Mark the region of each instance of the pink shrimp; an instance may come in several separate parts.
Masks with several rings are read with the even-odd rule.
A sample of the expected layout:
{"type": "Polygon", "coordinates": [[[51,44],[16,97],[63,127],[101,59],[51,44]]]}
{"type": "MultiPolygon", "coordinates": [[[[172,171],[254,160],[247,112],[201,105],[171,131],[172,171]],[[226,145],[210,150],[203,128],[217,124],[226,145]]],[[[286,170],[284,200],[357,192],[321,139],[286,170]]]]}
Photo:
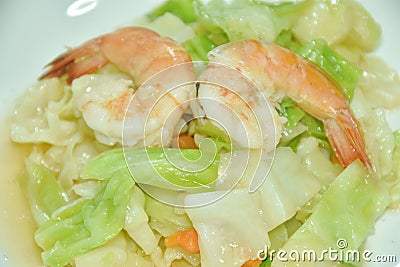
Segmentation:
{"type": "Polygon", "coordinates": [[[67,82],[71,83],[76,79],[84,75],[93,73],[107,64],[112,63],[122,71],[130,75],[134,82],[125,80],[121,78],[106,80],[94,77],[74,83],[72,87],[85,87],[73,92],[79,92],[77,103],[82,115],[89,127],[93,129],[97,139],[101,142],[106,144],[123,143],[122,137],[126,145],[137,145],[146,143],[147,146],[170,145],[174,129],[187,106],[186,102],[192,93],[190,86],[180,86],[189,83],[195,79],[194,71],[190,56],[179,43],[169,38],[161,36],[152,30],[140,27],[126,27],[90,40],[82,45],[61,55],[48,64],[51,68],[40,77],[40,79],[46,78],[67,76],[67,82]],[[139,88],[135,91],[131,88],[133,84],[139,88]]]}
{"type": "MultiPolygon", "coordinates": [[[[229,43],[218,47],[209,53],[210,62],[222,63],[242,72],[256,83],[264,90],[279,90],[295,101],[303,110],[322,121],[328,138],[340,163],[345,167],[352,163],[355,159],[360,159],[367,168],[375,170],[367,153],[363,137],[357,121],[349,107],[347,99],[336,83],[314,64],[289,50],[273,44],[266,44],[253,40],[242,40],[229,43]]],[[[230,76],[221,74],[217,76],[225,79],[234,80],[230,76]]],[[[221,87],[219,95],[227,94],[221,87]]],[[[270,91],[265,95],[273,95],[270,91]]],[[[216,94],[215,87],[212,92],[216,94]]],[[[225,95],[222,99],[228,99],[225,95]]],[[[205,85],[205,90],[209,90],[205,85]]]]}
{"type": "Polygon", "coordinates": [[[61,77],[66,73],[69,84],[75,79],[85,74],[92,73],[109,63],[115,64],[118,68],[132,76],[137,84],[141,84],[147,79],[156,73],[174,65],[190,62],[191,58],[184,48],[177,42],[169,38],[161,36],[152,30],[140,27],[126,27],[93,39],[74,49],[70,50],[56,58],[47,65],[52,67],[39,78],[61,77]]]}

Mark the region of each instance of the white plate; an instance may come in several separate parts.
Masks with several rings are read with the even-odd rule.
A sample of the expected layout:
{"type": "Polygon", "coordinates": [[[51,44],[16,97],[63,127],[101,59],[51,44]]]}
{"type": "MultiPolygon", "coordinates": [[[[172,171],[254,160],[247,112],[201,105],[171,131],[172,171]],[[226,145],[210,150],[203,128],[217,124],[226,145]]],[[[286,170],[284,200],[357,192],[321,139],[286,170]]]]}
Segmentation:
{"type": "MultiPolygon", "coordinates": [[[[40,266],[39,258],[32,239],[33,228],[28,209],[18,188],[15,178],[21,166],[22,156],[21,152],[16,152],[14,147],[10,144],[8,136],[8,120],[17,97],[31,84],[35,81],[40,74],[43,66],[55,56],[64,51],[64,46],[74,46],[90,38],[128,24],[162,0],[144,1],[122,0],[98,0],[95,8],[84,15],[72,17],[67,15],[66,11],[73,2],[82,2],[82,0],[61,0],[57,1],[51,0],[21,1],[0,1],[0,58],[1,62],[0,67],[1,78],[0,83],[0,117],[1,121],[0,144],[1,149],[0,158],[1,171],[0,184],[0,267],[31,266],[40,266]]],[[[377,53],[386,59],[392,67],[400,71],[400,55],[398,47],[400,37],[398,33],[400,1],[396,0],[379,1],[375,0],[363,0],[362,2],[375,17],[383,27],[383,42],[377,53]]],[[[377,224],[376,234],[369,239],[368,245],[375,254],[388,255],[396,255],[400,261],[400,215],[393,212],[384,216],[377,224]]],[[[389,118],[393,128],[400,129],[400,113],[396,113],[389,118]]],[[[376,266],[396,266],[394,262],[376,266]]],[[[96,0],[86,1],[94,4],[96,0]]]]}

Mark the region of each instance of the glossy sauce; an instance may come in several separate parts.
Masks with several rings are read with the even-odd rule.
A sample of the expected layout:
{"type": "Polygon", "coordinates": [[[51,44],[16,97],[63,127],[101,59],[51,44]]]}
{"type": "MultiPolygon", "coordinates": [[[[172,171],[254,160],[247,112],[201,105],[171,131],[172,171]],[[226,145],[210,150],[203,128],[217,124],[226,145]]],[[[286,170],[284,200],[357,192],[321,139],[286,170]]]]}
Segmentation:
{"type": "Polygon", "coordinates": [[[7,118],[3,115],[0,119],[3,125],[0,130],[0,145],[1,149],[0,158],[1,173],[0,178],[0,266],[8,267],[43,266],[40,257],[40,250],[36,245],[33,238],[36,225],[30,213],[27,201],[18,183],[18,176],[23,168],[25,156],[29,154],[31,147],[27,145],[18,145],[12,142],[9,136],[10,122],[10,118],[7,118]]]}

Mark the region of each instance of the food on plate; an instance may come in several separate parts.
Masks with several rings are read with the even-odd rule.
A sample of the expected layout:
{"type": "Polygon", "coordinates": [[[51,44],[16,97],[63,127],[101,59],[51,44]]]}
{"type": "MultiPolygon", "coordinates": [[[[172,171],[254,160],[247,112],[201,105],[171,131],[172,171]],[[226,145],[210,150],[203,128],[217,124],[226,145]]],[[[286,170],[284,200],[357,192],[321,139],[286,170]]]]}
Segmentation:
{"type": "Polygon", "coordinates": [[[25,160],[21,188],[26,194],[37,227],[33,239],[42,250],[41,257],[45,265],[53,266],[297,266],[299,258],[278,258],[270,251],[314,251],[315,258],[301,261],[301,266],[360,265],[362,260],[351,258],[323,258],[325,249],[339,249],[343,252],[362,251],[365,239],[373,232],[376,221],[388,208],[399,208],[400,176],[400,132],[390,129],[384,111],[400,107],[400,82],[398,74],[382,61],[369,54],[377,47],[381,31],[371,15],[356,1],[307,0],[294,2],[232,1],[167,0],[135,25],[127,26],[88,41],[56,58],[37,82],[31,86],[20,100],[10,129],[13,142],[31,144],[31,153],[25,160]]]}

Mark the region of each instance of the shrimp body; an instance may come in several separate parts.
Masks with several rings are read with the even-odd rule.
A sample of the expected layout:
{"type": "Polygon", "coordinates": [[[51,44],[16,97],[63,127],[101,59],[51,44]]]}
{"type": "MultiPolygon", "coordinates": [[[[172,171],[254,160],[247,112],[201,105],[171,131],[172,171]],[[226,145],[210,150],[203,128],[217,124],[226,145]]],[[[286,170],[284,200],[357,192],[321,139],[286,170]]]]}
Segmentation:
{"type": "Polygon", "coordinates": [[[195,77],[190,56],[180,44],[169,38],[161,36],[152,30],[140,27],[126,27],[90,40],[82,45],[59,56],[49,64],[50,68],[41,78],[60,77],[66,75],[68,84],[84,75],[93,73],[107,64],[111,63],[130,76],[133,81],[112,80],[102,85],[97,82],[86,82],[86,88],[78,90],[82,97],[78,104],[84,118],[89,127],[95,131],[96,137],[100,142],[110,144],[123,142],[127,145],[145,144],[149,146],[168,145],[171,140],[173,131],[186,107],[185,103],[191,96],[191,86],[179,86],[193,81],[195,77]],[[133,84],[138,89],[134,91],[133,84]]]}
{"type": "Polygon", "coordinates": [[[253,149],[261,149],[266,152],[270,152],[274,150],[279,140],[282,130],[279,115],[273,107],[271,101],[263,95],[254,82],[237,70],[226,65],[215,62],[210,62],[205,70],[200,77],[201,83],[197,92],[197,96],[198,102],[191,102],[191,109],[196,116],[201,116],[201,112],[204,112],[204,116],[212,119],[215,124],[223,127],[229,136],[241,147],[253,149]]]}
{"type": "Polygon", "coordinates": [[[277,92],[282,92],[293,100],[305,111],[322,121],[328,138],[340,163],[345,167],[358,158],[372,171],[373,167],[367,154],[365,144],[358,123],[350,109],[347,99],[336,83],[314,64],[291,51],[285,48],[272,44],[266,44],[253,40],[242,40],[222,45],[209,53],[210,62],[220,62],[228,65],[240,71],[256,83],[267,96],[272,96],[277,92]]]}

